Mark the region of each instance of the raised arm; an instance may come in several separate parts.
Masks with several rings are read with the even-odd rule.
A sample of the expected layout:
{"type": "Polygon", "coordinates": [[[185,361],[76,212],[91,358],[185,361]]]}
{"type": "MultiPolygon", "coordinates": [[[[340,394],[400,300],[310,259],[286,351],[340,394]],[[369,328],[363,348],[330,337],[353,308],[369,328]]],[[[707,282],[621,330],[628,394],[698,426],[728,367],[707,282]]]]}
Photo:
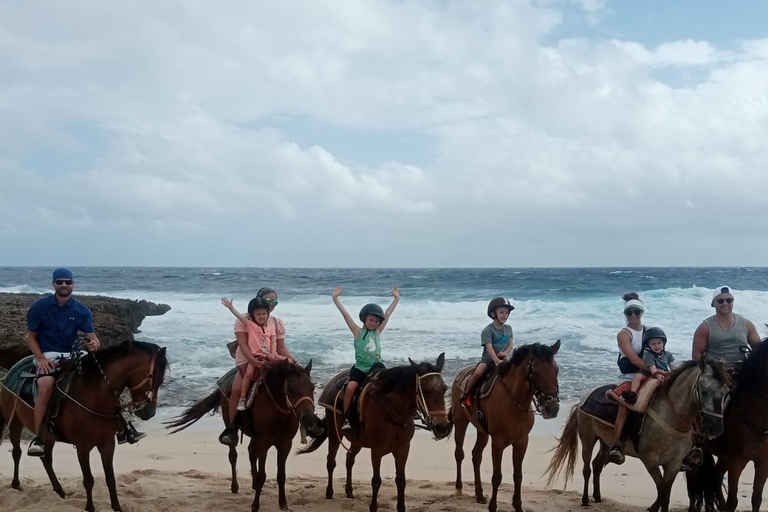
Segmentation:
{"type": "Polygon", "coordinates": [[[384,314],[385,318],[380,324],[377,330],[379,333],[382,332],[387,324],[390,317],[394,311],[399,301],[400,296],[398,287],[394,287],[392,291],[393,299],[390,305],[387,309],[384,314]]]}
{"type": "Polygon", "coordinates": [[[339,298],[342,292],[342,286],[338,286],[333,290],[332,295],[333,301],[341,313],[344,319],[356,339],[359,335],[362,329],[357,325],[356,325],[353,319],[341,302],[339,298]]]}
{"type": "Polygon", "coordinates": [[[233,315],[245,325],[247,325],[248,320],[249,320],[247,316],[241,313],[235,308],[233,304],[233,300],[227,299],[226,297],[222,297],[221,302],[225,307],[231,311],[233,315]]]}
{"type": "Polygon", "coordinates": [[[692,358],[694,361],[698,361],[706,351],[708,346],[710,332],[709,327],[704,321],[697,328],[694,334],[692,348],[692,358]]]}

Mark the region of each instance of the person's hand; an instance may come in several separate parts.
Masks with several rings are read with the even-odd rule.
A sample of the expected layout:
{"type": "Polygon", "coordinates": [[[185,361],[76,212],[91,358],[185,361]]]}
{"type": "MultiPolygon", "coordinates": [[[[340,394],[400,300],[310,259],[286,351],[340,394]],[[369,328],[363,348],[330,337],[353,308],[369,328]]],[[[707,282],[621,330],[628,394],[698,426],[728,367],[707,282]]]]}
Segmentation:
{"type": "Polygon", "coordinates": [[[341,286],[337,286],[333,291],[332,293],[332,297],[335,299],[339,297],[340,296],[342,292],[342,288],[341,286]]]}
{"type": "Polygon", "coordinates": [[[42,374],[50,374],[52,367],[52,361],[44,357],[40,360],[38,360],[37,373],[42,374]]]}
{"type": "Polygon", "coordinates": [[[655,376],[656,378],[662,382],[665,380],[666,376],[662,373],[657,373],[655,376]]]}
{"type": "Polygon", "coordinates": [[[99,344],[97,341],[93,340],[89,340],[82,343],[82,348],[83,348],[89,352],[93,352],[97,350],[99,348],[99,344]]]}
{"type": "Polygon", "coordinates": [[[507,354],[507,352],[503,351],[503,350],[497,353],[497,357],[502,360],[506,358],[507,354]]]}
{"type": "Polygon", "coordinates": [[[233,300],[229,299],[225,298],[227,297],[222,297],[221,300],[222,305],[223,305],[229,309],[231,309],[234,307],[233,304],[233,300]]]}
{"type": "Polygon", "coordinates": [[[400,297],[399,289],[396,285],[392,290],[392,294],[395,298],[399,299],[400,297]]]}

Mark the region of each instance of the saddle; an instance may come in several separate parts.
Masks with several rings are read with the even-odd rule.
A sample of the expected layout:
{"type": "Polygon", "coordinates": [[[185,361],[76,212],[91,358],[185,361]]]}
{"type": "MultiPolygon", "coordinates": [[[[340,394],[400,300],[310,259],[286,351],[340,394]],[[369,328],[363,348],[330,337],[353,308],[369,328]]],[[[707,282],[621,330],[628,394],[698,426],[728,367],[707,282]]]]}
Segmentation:
{"type": "MultiPolygon", "coordinates": [[[[346,387],[349,382],[349,370],[344,370],[333,377],[324,388],[319,399],[319,404],[325,408],[329,414],[335,414],[340,418],[342,413],[343,405],[343,398],[345,393],[346,387]]],[[[372,370],[367,377],[364,385],[357,389],[350,405],[349,416],[350,424],[358,426],[362,426],[364,423],[363,411],[366,400],[372,388],[371,384],[379,370],[372,370]]]]}
{"type": "Polygon", "coordinates": [[[629,391],[631,387],[631,382],[624,382],[612,389],[606,390],[606,398],[621,406],[625,407],[630,410],[639,413],[644,413],[649,405],[661,383],[660,379],[650,378],[642,382],[637,394],[637,399],[635,404],[629,404],[621,395],[624,391],[629,391]]]}
{"type": "MultiPolygon", "coordinates": [[[[475,386],[470,409],[465,411],[469,417],[473,413],[484,433],[488,433],[488,427],[484,412],[482,410],[480,401],[488,397],[491,393],[498,379],[498,373],[494,370],[488,369],[481,377],[475,386]]],[[[458,385],[462,392],[466,392],[469,379],[476,369],[477,365],[470,365],[460,370],[456,378],[458,385]]]]}
{"type": "MultiPolygon", "coordinates": [[[[221,393],[228,398],[230,397],[234,380],[238,372],[238,368],[234,367],[217,380],[216,384],[221,393]]],[[[263,382],[263,377],[261,376],[252,382],[247,395],[246,408],[250,408],[263,382]]]]}

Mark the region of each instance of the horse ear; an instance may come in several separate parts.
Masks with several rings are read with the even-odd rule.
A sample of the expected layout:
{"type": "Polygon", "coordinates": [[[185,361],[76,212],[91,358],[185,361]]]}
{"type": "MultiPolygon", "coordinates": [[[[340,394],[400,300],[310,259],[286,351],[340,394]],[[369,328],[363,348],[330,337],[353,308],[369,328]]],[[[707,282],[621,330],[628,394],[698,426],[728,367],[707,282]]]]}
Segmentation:
{"type": "Polygon", "coordinates": [[[706,368],[706,356],[702,355],[698,362],[699,371],[704,372],[706,368]]]}
{"type": "Polygon", "coordinates": [[[441,372],[444,365],[445,359],[445,354],[443,351],[438,357],[436,363],[436,365],[438,372],[441,372]]]}
{"type": "Polygon", "coordinates": [[[312,359],[310,359],[309,363],[304,367],[304,371],[308,374],[310,374],[312,367],[312,359]]]}
{"type": "Polygon", "coordinates": [[[414,368],[418,369],[418,364],[416,363],[409,357],[408,359],[410,363],[414,368]]]}
{"type": "Polygon", "coordinates": [[[166,347],[162,347],[158,353],[159,357],[165,357],[166,355],[166,347]]]}
{"type": "Polygon", "coordinates": [[[549,347],[548,347],[550,352],[554,355],[558,352],[561,346],[561,340],[558,339],[554,344],[549,347]]]}

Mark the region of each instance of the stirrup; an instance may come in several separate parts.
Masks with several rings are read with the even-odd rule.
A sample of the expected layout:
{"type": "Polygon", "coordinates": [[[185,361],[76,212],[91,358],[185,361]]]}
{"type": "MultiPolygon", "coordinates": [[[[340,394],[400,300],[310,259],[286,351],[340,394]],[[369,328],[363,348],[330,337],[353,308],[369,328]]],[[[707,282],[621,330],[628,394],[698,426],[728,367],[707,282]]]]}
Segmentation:
{"type": "Polygon", "coordinates": [[[608,452],[607,457],[608,462],[610,462],[619,465],[623,464],[625,461],[625,456],[623,450],[621,446],[616,445],[608,452]]]}

